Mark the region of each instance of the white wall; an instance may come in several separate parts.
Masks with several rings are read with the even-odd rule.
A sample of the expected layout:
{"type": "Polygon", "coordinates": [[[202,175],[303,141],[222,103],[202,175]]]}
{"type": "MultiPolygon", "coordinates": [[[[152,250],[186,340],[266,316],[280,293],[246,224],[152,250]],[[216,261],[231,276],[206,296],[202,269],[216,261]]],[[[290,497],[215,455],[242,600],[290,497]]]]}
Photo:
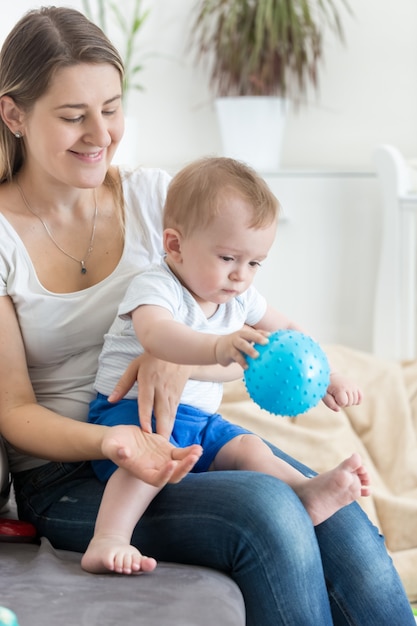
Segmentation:
{"type": "MultiPolygon", "coordinates": [[[[417,1],[411,0],[350,0],[354,16],[342,10],[346,35],[346,46],[329,35],[320,80],[320,92],[308,105],[290,115],[283,153],[283,168],[369,169],[371,153],[375,144],[382,142],[394,143],[408,155],[417,154],[417,1]]],[[[195,66],[188,44],[188,37],[195,0],[148,0],[151,11],[148,27],[146,48],[168,56],[150,58],[144,75],[145,95],[136,95],[134,107],[145,121],[141,142],[143,161],[160,163],[161,159],[172,166],[205,153],[215,153],[221,150],[219,136],[206,76],[203,69],[195,66]]]]}
{"type": "MultiPolygon", "coordinates": [[[[371,154],[377,143],[393,143],[408,157],[417,156],[417,1],[410,0],[350,0],[354,17],[343,11],[346,46],[328,36],[320,80],[320,93],[306,106],[289,115],[282,160],[284,170],[348,171],[368,172],[372,170],[371,154]]],[[[314,187],[310,203],[308,189],[302,200],[297,196],[289,221],[281,226],[274,252],[273,272],[262,282],[275,301],[303,323],[322,341],[339,341],[359,348],[370,349],[374,282],[378,253],[380,226],[378,219],[379,205],[375,180],[363,185],[359,179],[352,184],[340,183],[339,187],[314,187]],[[316,260],[309,274],[307,288],[300,281],[306,269],[310,269],[312,254],[316,260]]],[[[145,88],[143,93],[134,93],[129,102],[128,112],[138,119],[138,158],[141,163],[175,169],[199,155],[221,153],[219,134],[206,77],[202,68],[197,68],[190,53],[188,37],[195,0],[143,0],[150,9],[150,15],[142,33],[143,51],[150,54],[140,78],[145,88]]],[[[15,0],[3,14],[0,26],[0,41],[24,11],[37,5],[29,0],[15,0]]],[[[81,8],[81,0],[54,3],[81,8]]],[[[307,185],[305,180],[294,178],[294,186],[307,185]]],[[[131,0],[122,0],[117,4],[129,7],[131,0]]],[[[119,46],[115,31],[113,38],[119,46]]]]}
{"type": "Polygon", "coordinates": [[[258,271],[256,282],[259,289],[266,295],[273,306],[284,311],[322,342],[339,343],[367,351],[372,351],[373,303],[374,287],[376,280],[380,237],[379,206],[379,189],[375,176],[364,174],[353,175],[344,173],[291,172],[282,173],[273,179],[267,178],[273,190],[278,189],[284,218],[279,225],[276,240],[267,259],[258,271]]]}
{"type": "MultiPolygon", "coordinates": [[[[353,16],[345,12],[340,1],[346,38],[345,46],[329,35],[320,80],[321,86],[319,96],[297,113],[291,114],[286,135],[283,158],[283,168],[370,169],[370,154],[376,144],[382,142],[394,143],[408,156],[417,155],[417,1],[410,0],[350,0],[353,16]]],[[[175,167],[195,157],[220,151],[220,140],[204,70],[194,66],[188,40],[192,12],[197,0],[144,0],[144,5],[150,8],[150,15],[143,31],[143,50],[154,54],[145,61],[146,66],[141,78],[145,88],[145,93],[135,93],[130,103],[130,112],[136,114],[141,121],[140,156],[141,162],[175,167]]],[[[17,19],[28,9],[41,4],[32,0],[14,0],[3,13],[0,24],[1,41],[17,19]]],[[[57,1],[53,4],[82,8],[81,0],[57,1]]],[[[132,0],[121,0],[118,4],[128,10],[132,0]]]]}

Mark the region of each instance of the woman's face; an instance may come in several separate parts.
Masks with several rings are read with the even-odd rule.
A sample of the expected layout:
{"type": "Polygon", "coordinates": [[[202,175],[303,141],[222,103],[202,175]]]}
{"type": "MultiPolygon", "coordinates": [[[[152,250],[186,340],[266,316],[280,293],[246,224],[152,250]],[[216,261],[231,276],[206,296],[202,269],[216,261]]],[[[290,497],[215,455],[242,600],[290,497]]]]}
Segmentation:
{"type": "Polygon", "coordinates": [[[122,105],[122,94],[120,76],[116,68],[109,64],[80,64],[57,71],[47,92],[36,101],[30,113],[24,116],[22,130],[24,135],[26,159],[25,166],[42,180],[46,177],[57,182],[80,188],[97,187],[103,180],[124,130],[124,121],[122,105]]]}

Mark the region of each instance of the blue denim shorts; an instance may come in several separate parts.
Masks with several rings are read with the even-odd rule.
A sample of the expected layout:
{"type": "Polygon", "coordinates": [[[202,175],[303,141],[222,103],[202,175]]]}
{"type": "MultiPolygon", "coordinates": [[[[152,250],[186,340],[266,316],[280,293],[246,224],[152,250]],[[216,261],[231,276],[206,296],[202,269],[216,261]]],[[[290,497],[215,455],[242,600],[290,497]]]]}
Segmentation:
{"type": "MultiPolygon", "coordinates": [[[[207,471],[219,451],[228,441],[242,434],[252,434],[251,432],[226,420],[219,414],[210,414],[188,405],[180,404],[178,408],[173,430],[169,441],[177,447],[184,447],[194,444],[202,445],[203,453],[199,460],[191,471],[199,473],[207,471]]],[[[136,399],[124,399],[116,403],[107,402],[107,397],[98,393],[96,398],[90,403],[89,422],[109,426],[113,426],[121,424],[140,425],[140,420],[138,416],[138,404],[136,399]]],[[[91,462],[99,480],[106,481],[118,466],[109,460],[98,460],[91,462]]],[[[155,422],[153,418],[153,428],[155,432],[155,422]]]]}

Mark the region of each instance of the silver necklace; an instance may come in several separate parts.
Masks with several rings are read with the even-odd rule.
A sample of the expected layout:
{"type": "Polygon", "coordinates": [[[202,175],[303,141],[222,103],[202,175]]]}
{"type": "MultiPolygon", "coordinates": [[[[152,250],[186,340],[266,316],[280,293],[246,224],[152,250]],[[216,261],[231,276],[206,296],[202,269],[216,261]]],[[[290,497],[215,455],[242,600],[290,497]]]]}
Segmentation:
{"type": "Polygon", "coordinates": [[[56,247],[65,255],[76,262],[81,265],[81,274],[87,274],[87,269],[85,264],[93,249],[93,245],[95,236],[97,215],[98,213],[98,208],[96,200],[96,195],[94,189],[94,198],[95,206],[93,218],[92,229],[88,247],[83,259],[78,259],[66,251],[58,244],[46,222],[41,217],[41,216],[32,209],[24,193],[17,180],[16,181],[16,185],[23,201],[27,209],[40,221],[49,237],[56,247]]]}

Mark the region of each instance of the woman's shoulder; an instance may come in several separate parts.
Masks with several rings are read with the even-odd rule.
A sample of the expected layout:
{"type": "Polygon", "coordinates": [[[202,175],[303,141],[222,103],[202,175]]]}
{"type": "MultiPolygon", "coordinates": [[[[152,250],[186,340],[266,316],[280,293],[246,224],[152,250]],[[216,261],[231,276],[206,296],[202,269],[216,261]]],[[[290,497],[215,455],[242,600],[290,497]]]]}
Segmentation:
{"type": "MultiPolygon", "coordinates": [[[[0,215],[2,218],[0,221],[2,230],[8,230],[13,224],[16,219],[18,222],[21,216],[21,211],[16,206],[16,186],[9,182],[4,182],[0,184],[0,215]]],[[[26,213],[25,209],[24,213],[26,213]]]]}
{"type": "Polygon", "coordinates": [[[146,251],[146,261],[153,261],[160,258],[163,251],[162,242],[162,233],[163,227],[162,222],[163,208],[170,179],[170,175],[162,169],[137,167],[138,168],[119,168],[119,172],[122,188],[125,224],[125,232],[126,250],[134,250],[136,255],[139,251],[146,251]]]}
{"type": "Polygon", "coordinates": [[[8,219],[0,209],[0,248],[2,256],[9,251],[15,251],[16,247],[20,248],[21,246],[23,249],[23,245],[19,236],[15,229],[8,219]]]}
{"type": "Polygon", "coordinates": [[[164,205],[168,187],[170,180],[170,175],[164,170],[157,168],[136,167],[131,169],[125,168],[119,170],[125,209],[127,213],[137,217],[142,221],[148,221],[148,217],[152,222],[156,219],[158,229],[162,228],[162,209],[164,205]]]}
{"type": "Polygon", "coordinates": [[[171,178],[170,174],[161,168],[140,166],[131,168],[124,166],[118,168],[121,182],[124,189],[130,189],[148,191],[151,189],[155,189],[162,188],[165,192],[171,178]]]}

